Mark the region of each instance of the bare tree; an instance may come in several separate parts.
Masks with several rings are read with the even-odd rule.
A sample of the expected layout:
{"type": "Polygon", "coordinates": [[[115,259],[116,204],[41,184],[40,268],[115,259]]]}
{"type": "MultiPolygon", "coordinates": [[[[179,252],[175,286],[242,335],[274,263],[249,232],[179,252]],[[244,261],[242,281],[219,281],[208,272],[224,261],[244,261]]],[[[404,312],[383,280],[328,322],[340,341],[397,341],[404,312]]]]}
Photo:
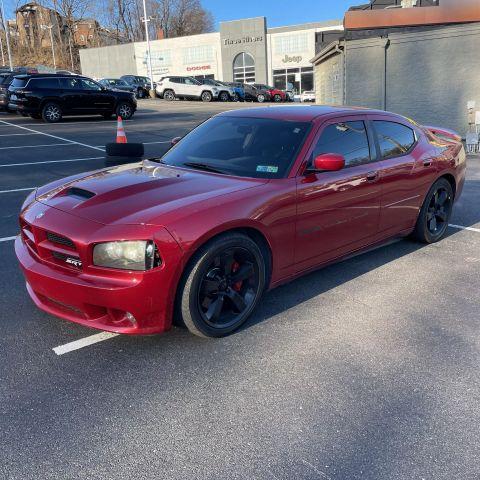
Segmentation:
{"type": "Polygon", "coordinates": [[[213,30],[213,18],[210,12],[203,8],[199,0],[176,0],[174,15],[172,16],[171,23],[171,36],[183,36],[209,32],[213,30]]]}

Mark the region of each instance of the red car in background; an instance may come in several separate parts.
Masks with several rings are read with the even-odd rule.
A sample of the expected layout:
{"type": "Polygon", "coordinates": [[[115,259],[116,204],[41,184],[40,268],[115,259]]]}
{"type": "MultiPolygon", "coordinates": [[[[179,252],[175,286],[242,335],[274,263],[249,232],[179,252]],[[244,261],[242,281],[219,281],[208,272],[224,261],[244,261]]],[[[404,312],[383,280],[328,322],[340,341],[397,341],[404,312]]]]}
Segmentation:
{"type": "Polygon", "coordinates": [[[174,318],[196,335],[214,337],[227,335],[242,326],[257,305],[263,292],[314,269],[381,244],[395,237],[411,235],[423,243],[437,242],[445,235],[454,202],[462,193],[467,159],[460,139],[447,130],[422,127],[401,116],[380,111],[339,107],[294,106],[287,108],[253,108],[224,112],[201,124],[172,147],[162,158],[73,176],[36,189],[25,201],[20,217],[21,233],[15,241],[16,254],[25,275],[29,294],[38,307],[58,317],[100,329],[127,334],[151,334],[168,330],[174,318]]]}
{"type": "Polygon", "coordinates": [[[271,99],[273,101],[278,103],[279,102],[284,102],[288,99],[287,98],[286,92],[283,91],[274,87],[262,84],[253,84],[253,86],[259,89],[266,90],[270,93],[271,99]]]}

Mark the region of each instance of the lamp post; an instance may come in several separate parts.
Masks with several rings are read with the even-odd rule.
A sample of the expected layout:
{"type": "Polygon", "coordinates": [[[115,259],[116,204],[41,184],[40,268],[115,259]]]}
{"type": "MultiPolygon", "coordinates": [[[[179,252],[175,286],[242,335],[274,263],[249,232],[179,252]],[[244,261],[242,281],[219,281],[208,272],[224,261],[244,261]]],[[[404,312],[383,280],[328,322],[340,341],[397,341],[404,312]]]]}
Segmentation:
{"type": "Polygon", "coordinates": [[[151,57],[150,42],[148,28],[148,22],[152,20],[152,17],[147,17],[146,2],[146,0],[143,0],[143,4],[144,16],[142,20],[145,24],[145,31],[147,47],[147,58],[148,72],[150,81],[151,91],[155,90],[154,89],[153,80],[152,66],[151,57]]]}
{"type": "Polygon", "coordinates": [[[5,66],[5,59],[3,47],[3,43],[1,35],[0,36],[0,46],[2,61],[2,66],[5,66]]]}
{"type": "Polygon", "coordinates": [[[41,29],[45,30],[47,29],[49,30],[51,43],[52,53],[54,69],[56,70],[56,61],[54,47],[53,39],[53,35],[52,28],[53,30],[53,25],[41,25],[41,29]]]}
{"type": "MultiPolygon", "coordinates": [[[[5,30],[6,42],[8,57],[10,70],[13,70],[13,65],[9,37],[8,26],[5,20],[4,9],[3,0],[1,0],[1,16],[3,24],[5,30]]],[[[2,49],[2,57],[3,55],[3,47],[2,49]]]]}

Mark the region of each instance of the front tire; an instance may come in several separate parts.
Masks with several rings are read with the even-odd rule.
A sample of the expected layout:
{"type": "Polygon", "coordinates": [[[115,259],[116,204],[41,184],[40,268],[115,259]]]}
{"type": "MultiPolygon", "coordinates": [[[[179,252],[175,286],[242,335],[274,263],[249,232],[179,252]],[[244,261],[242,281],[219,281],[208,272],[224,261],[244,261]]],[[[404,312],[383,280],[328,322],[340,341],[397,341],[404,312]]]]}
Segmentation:
{"type": "Polygon", "coordinates": [[[265,101],[265,96],[263,94],[259,94],[257,97],[257,101],[260,103],[264,103],[265,101]]]}
{"type": "Polygon", "coordinates": [[[454,197],[452,186],[445,178],[441,178],[433,184],[425,199],[419,214],[413,235],[414,238],[420,242],[429,244],[437,242],[443,238],[447,230],[450,217],[452,212],[454,197]]]}
{"type": "Polygon", "coordinates": [[[258,245],[252,239],[242,234],[233,233],[223,235],[209,242],[198,251],[192,259],[184,274],[177,299],[177,311],[183,322],[190,332],[198,336],[207,337],[222,337],[231,333],[244,324],[256,306],[264,290],[266,274],[265,269],[265,261],[258,245]]]}
{"type": "Polygon", "coordinates": [[[59,122],[62,118],[62,111],[59,105],[55,103],[51,102],[52,103],[46,103],[42,109],[42,113],[41,115],[43,120],[48,123],[55,123],[59,122]]]}
{"type": "Polygon", "coordinates": [[[228,102],[230,100],[230,96],[229,96],[228,92],[221,92],[218,97],[219,101],[224,102],[228,102]]]}
{"type": "Polygon", "coordinates": [[[279,94],[275,94],[274,97],[274,102],[278,103],[282,101],[281,95],[279,94]]]}
{"type": "Polygon", "coordinates": [[[132,105],[126,102],[119,103],[116,109],[116,115],[121,117],[123,121],[124,120],[128,120],[133,116],[134,112],[132,105]]]}

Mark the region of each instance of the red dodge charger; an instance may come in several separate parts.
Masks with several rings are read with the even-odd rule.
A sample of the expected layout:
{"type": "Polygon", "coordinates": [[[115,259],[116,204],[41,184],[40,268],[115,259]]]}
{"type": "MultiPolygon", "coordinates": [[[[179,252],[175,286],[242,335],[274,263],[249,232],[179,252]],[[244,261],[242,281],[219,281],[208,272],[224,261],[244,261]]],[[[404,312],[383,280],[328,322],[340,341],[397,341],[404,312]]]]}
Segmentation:
{"type": "Polygon", "coordinates": [[[168,330],[174,319],[199,336],[218,337],[231,333],[245,322],[266,290],[319,267],[386,242],[393,237],[412,235],[421,242],[433,243],[445,236],[454,201],[460,197],[465,178],[466,156],[459,137],[448,130],[421,126],[399,115],[374,110],[312,106],[258,108],[225,112],[205,122],[175,144],[162,158],[72,176],[37,189],[26,199],[20,217],[21,233],[15,243],[16,253],[26,278],[28,292],[38,307],[56,316],[91,327],[126,334],[152,334],[168,330]]]}

